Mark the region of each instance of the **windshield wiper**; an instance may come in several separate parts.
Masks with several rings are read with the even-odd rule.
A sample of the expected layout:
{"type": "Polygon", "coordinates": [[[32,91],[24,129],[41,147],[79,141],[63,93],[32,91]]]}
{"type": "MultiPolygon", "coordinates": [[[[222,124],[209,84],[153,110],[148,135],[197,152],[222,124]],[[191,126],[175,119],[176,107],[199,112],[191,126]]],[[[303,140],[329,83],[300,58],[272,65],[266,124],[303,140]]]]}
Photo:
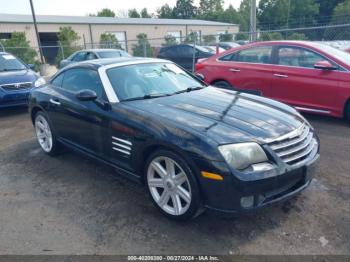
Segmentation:
{"type": "Polygon", "coordinates": [[[141,100],[150,99],[162,97],[166,96],[170,96],[172,94],[149,94],[139,97],[130,98],[122,100],[122,101],[126,101],[141,100]]]}
{"type": "Polygon", "coordinates": [[[194,87],[189,87],[183,90],[178,91],[173,94],[177,94],[189,92],[202,89],[206,87],[204,86],[192,86],[194,87]]]}

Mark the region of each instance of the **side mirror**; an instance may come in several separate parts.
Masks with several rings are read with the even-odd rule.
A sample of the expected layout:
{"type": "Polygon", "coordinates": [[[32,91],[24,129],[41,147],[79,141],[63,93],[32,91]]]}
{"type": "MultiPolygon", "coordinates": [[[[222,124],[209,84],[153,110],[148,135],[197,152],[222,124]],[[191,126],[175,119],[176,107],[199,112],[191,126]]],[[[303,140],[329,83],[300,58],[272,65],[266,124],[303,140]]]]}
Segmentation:
{"type": "Polygon", "coordinates": [[[199,73],[196,73],[195,75],[197,79],[201,80],[199,81],[204,81],[205,79],[204,75],[199,73]]]}
{"type": "Polygon", "coordinates": [[[77,93],[76,95],[77,99],[79,99],[81,101],[95,101],[97,99],[97,95],[96,92],[95,92],[91,90],[85,89],[87,90],[82,90],[77,93]]]}
{"type": "Polygon", "coordinates": [[[34,69],[35,65],[33,64],[27,64],[27,65],[30,69],[34,69]]]}
{"type": "Polygon", "coordinates": [[[319,61],[314,64],[314,68],[324,70],[333,70],[337,69],[337,67],[333,65],[328,61],[326,60],[321,60],[323,61],[319,61]]]}

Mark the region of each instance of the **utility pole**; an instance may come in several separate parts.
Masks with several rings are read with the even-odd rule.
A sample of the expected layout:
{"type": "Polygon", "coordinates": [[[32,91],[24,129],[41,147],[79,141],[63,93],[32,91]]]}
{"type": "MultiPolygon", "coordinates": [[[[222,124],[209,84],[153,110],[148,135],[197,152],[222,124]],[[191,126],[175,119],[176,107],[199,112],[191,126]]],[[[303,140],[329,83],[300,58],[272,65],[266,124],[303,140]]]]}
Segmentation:
{"type": "Polygon", "coordinates": [[[33,4],[32,0],[29,0],[30,2],[31,9],[33,20],[35,30],[38,44],[40,57],[41,63],[44,64],[44,59],[41,45],[40,40],[40,39],[37,26],[36,18],[33,4]]]}
{"type": "Polygon", "coordinates": [[[250,19],[250,33],[249,31],[250,35],[250,40],[251,42],[255,42],[257,39],[256,22],[256,0],[252,0],[249,2],[251,2],[250,19]]]}

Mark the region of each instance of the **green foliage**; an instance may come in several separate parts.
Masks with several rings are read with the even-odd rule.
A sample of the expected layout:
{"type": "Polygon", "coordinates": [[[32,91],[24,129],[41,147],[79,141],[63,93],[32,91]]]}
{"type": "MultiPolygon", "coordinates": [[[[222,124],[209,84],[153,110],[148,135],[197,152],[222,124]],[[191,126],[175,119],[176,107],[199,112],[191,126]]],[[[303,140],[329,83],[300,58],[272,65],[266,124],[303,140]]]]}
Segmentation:
{"type": "Polygon", "coordinates": [[[153,50],[147,38],[147,34],[141,33],[136,36],[137,38],[137,44],[134,44],[132,48],[133,54],[134,56],[149,57],[153,57],[153,50]]]}
{"type": "Polygon", "coordinates": [[[235,36],[235,41],[246,40],[250,39],[249,38],[249,37],[248,33],[237,33],[235,36]]]}
{"type": "Polygon", "coordinates": [[[198,11],[198,15],[197,17],[201,19],[210,20],[216,21],[217,20],[223,15],[224,11],[223,5],[224,1],[222,0],[200,0],[198,11]]]}
{"type": "Polygon", "coordinates": [[[167,4],[166,4],[162,6],[157,10],[157,14],[158,18],[175,18],[174,15],[173,8],[172,8],[167,4]]]}
{"type": "Polygon", "coordinates": [[[33,64],[37,63],[36,58],[38,54],[37,53],[34,49],[30,47],[29,41],[27,41],[26,36],[24,32],[13,32],[10,39],[2,40],[0,40],[6,51],[16,56],[28,64],[33,64]]]}
{"type": "Polygon", "coordinates": [[[162,44],[163,47],[175,45],[178,43],[176,37],[175,37],[171,35],[166,35],[164,38],[165,42],[163,43],[162,44]]]}
{"type": "MultiPolygon", "coordinates": [[[[60,27],[60,31],[58,33],[58,40],[60,44],[64,54],[64,58],[66,58],[79,49],[75,44],[80,38],[76,32],[70,27],[60,27]]],[[[60,49],[55,60],[56,64],[57,64],[63,59],[61,50],[60,49]]]]}
{"type": "Polygon", "coordinates": [[[195,41],[197,45],[198,44],[200,39],[199,40],[199,36],[197,32],[190,32],[185,38],[184,43],[189,43],[193,44],[195,41]]]}
{"type": "Polygon", "coordinates": [[[229,42],[233,41],[233,34],[226,33],[224,34],[220,34],[219,37],[219,41],[222,42],[229,42]]]}
{"type": "Polygon", "coordinates": [[[140,13],[141,17],[144,18],[151,18],[151,15],[148,13],[147,8],[143,8],[140,13]]]}
{"type": "MultiPolygon", "coordinates": [[[[335,7],[332,18],[331,23],[332,24],[343,24],[350,23],[350,0],[345,0],[344,2],[340,3],[335,7]]],[[[350,31],[343,28],[339,28],[335,29],[330,28],[325,31],[324,38],[327,40],[350,40],[350,31]]]]}
{"type": "Polygon", "coordinates": [[[287,36],[287,40],[308,40],[308,38],[305,34],[301,33],[292,33],[291,35],[287,36]]]}
{"type": "Polygon", "coordinates": [[[100,47],[103,48],[109,48],[122,49],[122,47],[118,41],[118,40],[114,34],[106,33],[104,33],[100,35],[100,47]]]}
{"type": "Polygon", "coordinates": [[[97,16],[100,17],[113,17],[117,16],[115,14],[115,12],[108,8],[105,8],[103,9],[97,13],[97,16]]]}
{"type": "Polygon", "coordinates": [[[216,37],[213,35],[206,35],[204,36],[203,37],[203,44],[214,44],[216,41],[216,37]]]}
{"type": "Polygon", "coordinates": [[[135,8],[133,9],[129,9],[128,12],[128,16],[131,18],[140,18],[141,16],[135,8]]]}
{"type": "Polygon", "coordinates": [[[268,41],[279,40],[283,40],[283,37],[281,33],[277,32],[264,32],[263,34],[262,32],[259,40],[262,41],[268,41]]]}
{"type": "Polygon", "coordinates": [[[177,0],[176,5],[173,10],[174,14],[174,15],[176,18],[187,19],[193,18],[196,16],[197,12],[197,8],[194,6],[193,1],[194,0],[177,0]]]}

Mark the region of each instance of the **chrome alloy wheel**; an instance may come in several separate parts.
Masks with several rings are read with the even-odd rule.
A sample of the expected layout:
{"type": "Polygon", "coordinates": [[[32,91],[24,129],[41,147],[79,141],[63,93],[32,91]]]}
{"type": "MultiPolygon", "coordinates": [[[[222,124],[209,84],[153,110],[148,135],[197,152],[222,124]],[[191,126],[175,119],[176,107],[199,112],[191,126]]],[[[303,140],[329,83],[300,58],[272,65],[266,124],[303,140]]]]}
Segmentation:
{"type": "Polygon", "coordinates": [[[191,187],[187,175],[179,165],[171,158],[161,156],[154,159],[149,165],[147,172],[147,181],[149,189],[153,198],[162,210],[171,215],[175,215],[176,216],[184,214],[188,209],[191,203],[191,187]]]}
{"type": "Polygon", "coordinates": [[[47,121],[42,115],[38,115],[35,120],[35,128],[38,141],[40,145],[45,152],[50,152],[52,148],[53,142],[52,134],[50,128],[50,127],[47,121]]]}

